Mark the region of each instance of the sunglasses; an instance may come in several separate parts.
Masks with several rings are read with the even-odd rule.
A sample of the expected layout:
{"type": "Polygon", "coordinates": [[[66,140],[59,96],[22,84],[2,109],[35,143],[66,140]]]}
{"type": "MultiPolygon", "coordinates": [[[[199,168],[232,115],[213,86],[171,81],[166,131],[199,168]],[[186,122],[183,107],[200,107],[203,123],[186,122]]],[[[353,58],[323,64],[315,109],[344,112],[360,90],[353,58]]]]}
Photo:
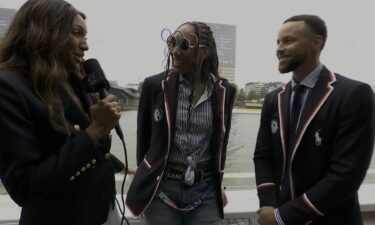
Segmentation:
{"type": "Polygon", "coordinates": [[[191,48],[196,47],[191,45],[189,40],[185,38],[181,38],[177,39],[176,37],[172,36],[170,36],[167,40],[167,42],[166,42],[169,49],[174,48],[177,44],[181,50],[185,51],[191,48]]]}
{"type": "Polygon", "coordinates": [[[174,32],[174,34],[170,34],[172,33],[167,29],[163,29],[162,32],[161,36],[162,38],[166,43],[169,50],[177,46],[183,51],[187,51],[189,48],[202,47],[206,47],[206,45],[196,45],[198,44],[198,40],[197,36],[193,33],[189,34],[189,38],[186,38],[184,34],[183,34],[179,31],[174,32]],[[165,35],[168,34],[170,35],[165,35]],[[168,38],[163,38],[166,37],[168,38]]]}

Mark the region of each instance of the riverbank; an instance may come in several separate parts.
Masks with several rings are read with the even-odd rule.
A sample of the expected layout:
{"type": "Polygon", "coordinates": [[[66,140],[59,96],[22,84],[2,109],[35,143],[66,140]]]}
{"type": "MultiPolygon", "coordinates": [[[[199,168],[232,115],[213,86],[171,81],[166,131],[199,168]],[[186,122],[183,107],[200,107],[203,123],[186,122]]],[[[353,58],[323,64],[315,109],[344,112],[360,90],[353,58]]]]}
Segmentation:
{"type": "Polygon", "coordinates": [[[261,113],[261,109],[257,108],[245,108],[235,107],[232,112],[234,113],[241,114],[259,114],[261,113]]]}

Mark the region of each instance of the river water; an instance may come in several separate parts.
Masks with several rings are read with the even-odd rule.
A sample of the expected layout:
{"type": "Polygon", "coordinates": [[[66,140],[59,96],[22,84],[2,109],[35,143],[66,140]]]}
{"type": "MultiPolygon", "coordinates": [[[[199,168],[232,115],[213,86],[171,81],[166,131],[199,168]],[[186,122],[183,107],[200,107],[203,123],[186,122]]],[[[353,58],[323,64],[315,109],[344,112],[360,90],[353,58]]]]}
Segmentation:
{"type": "MultiPolygon", "coordinates": [[[[233,114],[231,131],[228,146],[226,166],[226,172],[254,172],[252,158],[253,152],[255,145],[260,115],[258,114],[233,114]]],[[[128,156],[129,167],[136,167],[136,121],[137,111],[127,111],[123,113],[120,124],[124,133],[128,156]]],[[[113,141],[111,151],[121,159],[124,159],[124,155],[121,142],[117,135],[113,131],[113,141]]]]}
{"type": "MultiPolygon", "coordinates": [[[[257,113],[233,113],[232,118],[232,124],[228,146],[225,173],[223,183],[224,186],[234,188],[255,188],[254,167],[252,158],[255,147],[260,118],[260,112],[257,113]]],[[[120,123],[120,124],[124,132],[128,156],[129,167],[136,168],[136,124],[137,110],[132,111],[124,111],[120,123]]],[[[113,132],[113,141],[112,152],[121,159],[124,159],[124,155],[120,139],[113,132]]],[[[365,181],[366,182],[375,182],[375,160],[372,160],[369,173],[365,181]]]]}
{"type": "MultiPolygon", "coordinates": [[[[260,115],[259,113],[233,113],[232,120],[232,126],[229,140],[225,172],[224,180],[223,182],[224,186],[235,188],[254,188],[255,183],[254,178],[254,168],[252,159],[259,125],[260,115]]],[[[136,123],[137,113],[136,109],[131,111],[123,111],[120,124],[124,133],[128,156],[129,167],[136,168],[136,123]]],[[[113,130],[113,139],[111,152],[124,162],[124,153],[120,139],[117,136],[113,130]]],[[[375,160],[373,160],[370,166],[371,173],[367,177],[365,182],[375,182],[375,160]]],[[[0,194],[6,194],[4,189],[0,183],[0,194]]],[[[121,181],[119,179],[116,186],[118,190],[121,185],[121,181]]],[[[125,187],[126,191],[131,179],[127,181],[125,187]]]]}

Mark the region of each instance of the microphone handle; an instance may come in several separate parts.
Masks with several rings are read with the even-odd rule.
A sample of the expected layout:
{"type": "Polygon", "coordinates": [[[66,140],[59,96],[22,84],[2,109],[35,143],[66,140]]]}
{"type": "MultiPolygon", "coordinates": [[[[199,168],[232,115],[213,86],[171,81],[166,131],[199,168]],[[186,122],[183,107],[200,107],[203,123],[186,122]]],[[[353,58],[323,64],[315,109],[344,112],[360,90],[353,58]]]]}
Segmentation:
{"type": "Polygon", "coordinates": [[[104,88],[103,88],[99,89],[99,91],[100,99],[104,99],[107,95],[108,97],[108,93],[106,89],[104,88]]]}
{"type": "Polygon", "coordinates": [[[118,122],[117,123],[115,126],[115,129],[117,134],[121,140],[124,140],[124,138],[122,130],[118,122]]]}
{"type": "MultiPolygon", "coordinates": [[[[122,130],[119,124],[119,122],[117,122],[116,126],[115,124],[115,129],[117,134],[121,140],[124,140],[124,138],[122,130]]],[[[102,99],[106,97],[107,95],[108,97],[108,93],[106,89],[105,88],[101,88],[99,91],[100,98],[102,99]]]]}

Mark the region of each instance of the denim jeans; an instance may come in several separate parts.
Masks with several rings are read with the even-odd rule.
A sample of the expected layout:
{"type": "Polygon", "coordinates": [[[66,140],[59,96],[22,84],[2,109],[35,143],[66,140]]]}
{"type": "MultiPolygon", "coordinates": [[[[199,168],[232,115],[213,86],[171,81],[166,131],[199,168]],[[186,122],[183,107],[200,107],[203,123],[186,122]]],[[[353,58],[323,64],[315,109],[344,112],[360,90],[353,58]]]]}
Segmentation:
{"type": "MultiPolygon", "coordinates": [[[[146,225],[220,225],[221,219],[218,207],[216,193],[214,189],[201,204],[196,208],[187,212],[182,212],[169,206],[156,195],[153,200],[145,212],[146,225]]],[[[177,206],[182,208],[187,206],[198,200],[207,188],[212,182],[212,178],[209,178],[198,183],[194,183],[192,186],[188,186],[181,181],[167,178],[163,178],[158,190],[163,192],[171,199],[175,202],[177,206]]]]}

